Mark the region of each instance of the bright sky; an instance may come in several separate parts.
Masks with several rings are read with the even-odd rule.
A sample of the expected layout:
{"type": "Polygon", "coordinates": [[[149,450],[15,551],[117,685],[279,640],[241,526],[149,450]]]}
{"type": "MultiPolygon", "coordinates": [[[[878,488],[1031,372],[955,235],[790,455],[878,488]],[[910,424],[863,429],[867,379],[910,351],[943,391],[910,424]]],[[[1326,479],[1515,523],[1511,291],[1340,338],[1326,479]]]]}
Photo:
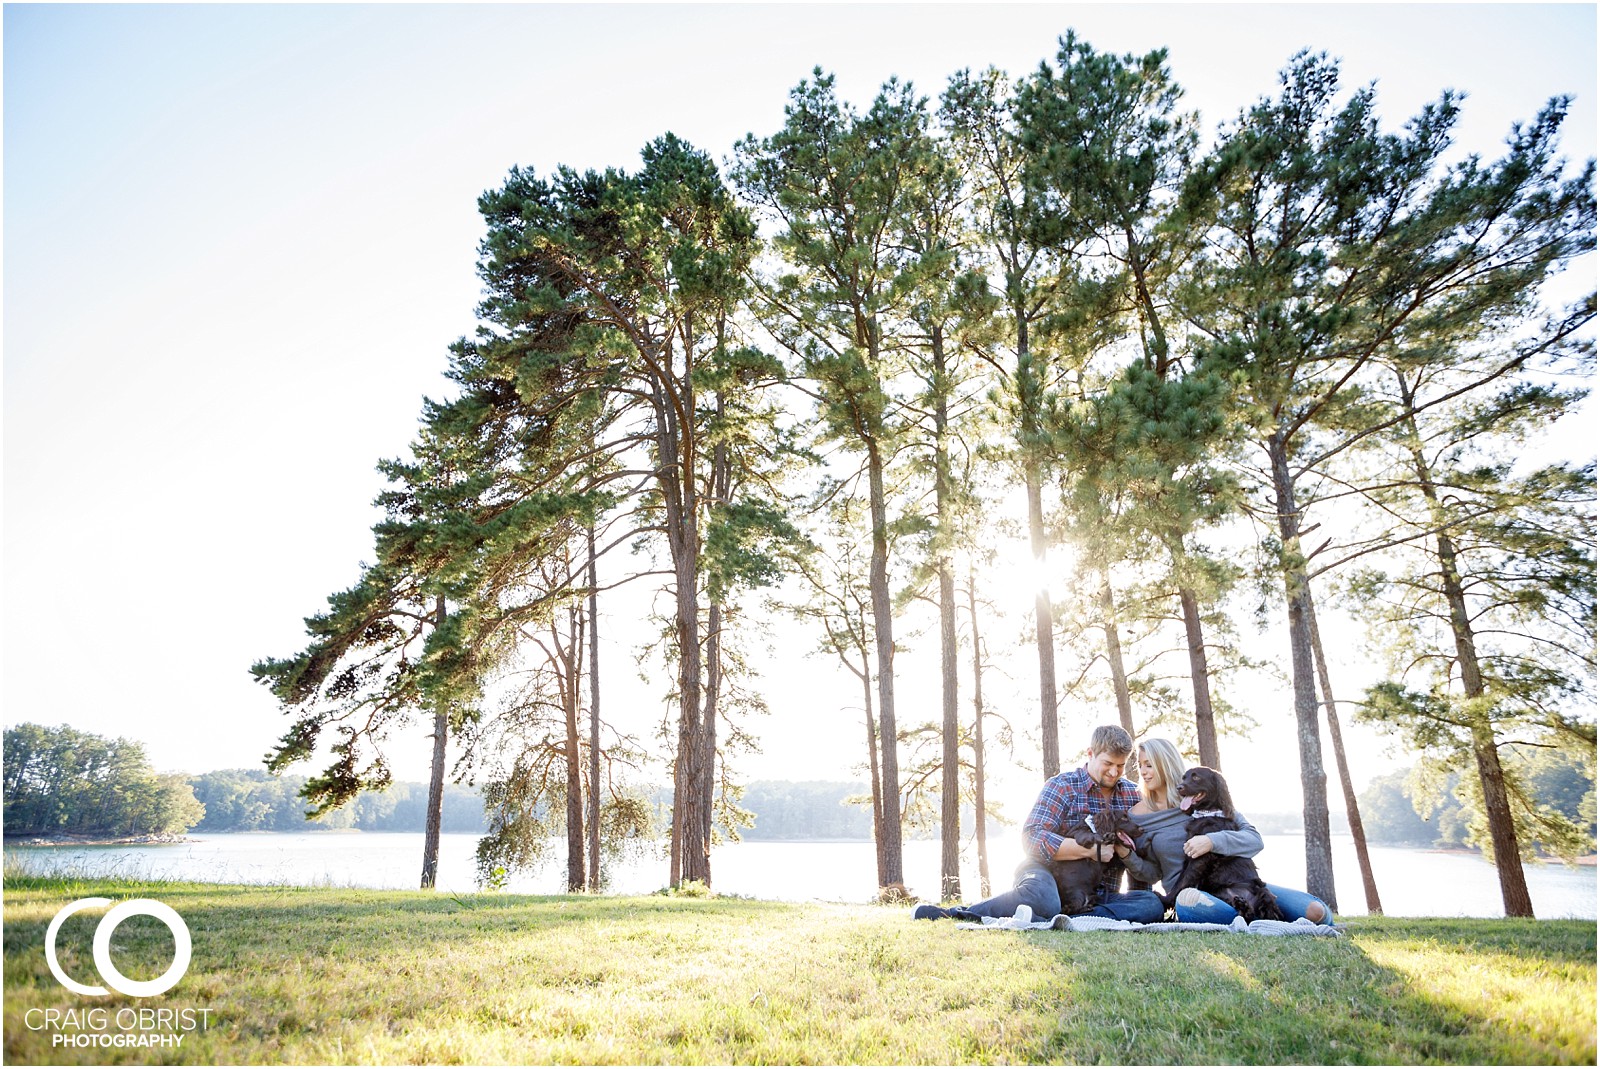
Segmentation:
{"type": "MultiPolygon", "coordinates": [[[[1208,131],[1275,86],[1275,71],[1305,45],[1344,57],[1347,86],[1376,79],[1385,118],[1397,123],[1448,86],[1469,92],[1459,140],[1488,156],[1552,94],[1577,96],[1564,141],[1574,159],[1595,155],[1595,8],[1591,5],[1035,5],[1014,6],[6,6],[4,14],[4,723],[57,723],[144,740],[157,767],[191,772],[257,764],[287,723],[247,670],[255,659],[301,648],[304,618],[369,560],[377,459],[405,453],[424,394],[443,395],[447,343],[473,329],[478,196],[514,166],[635,167],[641,145],[668,129],[723,158],[741,135],[776,130],[789,89],[816,65],[838,74],[841,93],[861,105],[892,74],[935,96],[953,70],[995,65],[1018,75],[1054,54],[1056,37],[1070,26],[1102,51],[1170,50],[1172,68],[1208,131]]],[[[861,748],[853,681],[799,655],[811,636],[779,636],[766,757],[744,764],[751,777],[847,778],[861,748]]],[[[1253,743],[1227,742],[1224,757],[1258,773],[1234,791],[1254,811],[1300,808],[1287,693],[1253,743]]],[[[935,675],[905,658],[902,718],[934,715],[936,696],[915,682],[935,675]]],[[[638,731],[660,714],[628,670],[615,677],[611,713],[638,703],[638,731]]],[[[394,742],[399,776],[422,779],[429,747],[424,728],[394,742]]],[[[1065,752],[1115,711],[1065,709],[1065,752]]],[[[1381,743],[1357,731],[1358,781],[1389,767],[1381,743]]],[[[1038,775],[1018,771],[1010,789],[1015,811],[1033,796],[1038,775]]],[[[1363,675],[1357,653],[1344,651],[1345,679],[1363,675]]],[[[1013,687],[1018,709],[1034,685],[1023,673],[1013,687]]]]}

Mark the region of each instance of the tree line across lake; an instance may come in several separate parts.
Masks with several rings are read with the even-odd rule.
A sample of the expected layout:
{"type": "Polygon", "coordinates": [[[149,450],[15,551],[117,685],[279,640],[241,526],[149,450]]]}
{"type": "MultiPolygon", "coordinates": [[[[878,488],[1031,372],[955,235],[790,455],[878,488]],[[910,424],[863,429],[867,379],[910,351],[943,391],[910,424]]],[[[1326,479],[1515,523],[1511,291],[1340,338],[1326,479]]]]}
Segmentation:
{"type": "MultiPolygon", "coordinates": [[[[261,769],[220,770],[192,776],[155,773],[138,741],[105,738],[66,727],[52,728],[27,723],[4,731],[4,828],[7,836],[131,837],[196,833],[337,831],[420,832],[426,821],[427,784],[397,781],[384,790],[364,793],[350,805],[308,819],[303,776],[271,774],[261,769]]],[[[745,786],[740,802],[753,820],[738,836],[749,841],[866,840],[873,838],[865,784],[822,781],[755,781],[745,786]]],[[[1426,794],[1415,769],[1376,778],[1360,798],[1370,837],[1377,842],[1425,846],[1469,846],[1475,815],[1452,790],[1460,784],[1447,782],[1443,794],[1426,794]]],[[[1595,828],[1595,780],[1579,764],[1547,750],[1517,753],[1536,800],[1588,828],[1588,839],[1575,852],[1593,852],[1595,828]]],[[[450,785],[444,798],[442,827],[444,832],[485,834],[489,829],[482,791],[470,786],[450,785]]],[[[1264,834],[1301,831],[1298,814],[1248,814],[1264,834]]],[[[670,810],[670,797],[662,792],[649,799],[659,833],[670,810]]],[[[929,825],[912,833],[932,837],[939,830],[929,825]]],[[[991,819],[991,833],[1004,830],[991,819]]]]}

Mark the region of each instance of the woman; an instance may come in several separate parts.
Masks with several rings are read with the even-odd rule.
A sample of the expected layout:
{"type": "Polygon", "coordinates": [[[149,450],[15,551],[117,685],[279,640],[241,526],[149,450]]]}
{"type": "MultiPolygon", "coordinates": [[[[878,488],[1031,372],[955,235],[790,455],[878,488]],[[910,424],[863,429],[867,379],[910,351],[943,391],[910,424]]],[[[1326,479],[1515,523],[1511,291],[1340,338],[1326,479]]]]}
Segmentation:
{"type": "MultiPolygon", "coordinates": [[[[1186,857],[1199,857],[1212,851],[1227,856],[1255,857],[1265,846],[1260,835],[1242,814],[1234,813],[1240,830],[1188,838],[1185,829],[1190,815],[1179,807],[1178,789],[1185,767],[1178,749],[1166,739],[1146,739],[1138,747],[1141,799],[1130,812],[1143,829],[1136,850],[1122,859],[1132,877],[1151,883],[1161,881],[1163,888],[1173,885],[1181,871],[1186,857]]],[[[1194,887],[1180,892],[1174,909],[1179,922],[1230,924],[1238,915],[1230,905],[1194,887]]],[[[1304,917],[1318,924],[1332,918],[1326,904],[1305,892],[1267,884],[1287,920],[1304,917]]]]}

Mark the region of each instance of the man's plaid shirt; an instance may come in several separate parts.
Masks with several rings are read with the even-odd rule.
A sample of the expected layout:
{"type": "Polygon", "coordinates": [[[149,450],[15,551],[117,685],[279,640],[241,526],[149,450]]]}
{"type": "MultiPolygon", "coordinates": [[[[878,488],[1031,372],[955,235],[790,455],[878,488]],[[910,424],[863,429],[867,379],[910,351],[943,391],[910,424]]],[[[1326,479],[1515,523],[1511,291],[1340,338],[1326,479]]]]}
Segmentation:
{"type": "MultiPolygon", "coordinates": [[[[1138,788],[1127,779],[1120,779],[1109,798],[1096,786],[1084,767],[1059,774],[1047,781],[1023,825],[1025,851],[1038,860],[1052,860],[1065,837],[1065,832],[1086,816],[1108,810],[1127,812],[1141,799],[1138,788]]],[[[1107,865],[1100,887],[1102,894],[1117,893],[1124,869],[1119,860],[1107,865]]]]}

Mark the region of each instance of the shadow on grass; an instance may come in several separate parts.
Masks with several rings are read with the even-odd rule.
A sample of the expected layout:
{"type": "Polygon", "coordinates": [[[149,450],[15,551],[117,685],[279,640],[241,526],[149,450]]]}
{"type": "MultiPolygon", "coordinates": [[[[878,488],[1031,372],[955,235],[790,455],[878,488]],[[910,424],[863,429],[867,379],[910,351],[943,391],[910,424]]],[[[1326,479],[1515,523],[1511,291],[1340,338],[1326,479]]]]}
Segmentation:
{"type": "Polygon", "coordinates": [[[1356,930],[1365,942],[1390,943],[1406,940],[1432,941],[1444,946],[1475,951],[1493,951],[1497,954],[1537,961],[1560,960],[1595,963],[1596,927],[1594,921],[1492,918],[1416,918],[1384,917],[1358,920],[1356,930]]]}
{"type": "Polygon", "coordinates": [[[1075,990],[1063,993],[1062,1024],[1032,1061],[1197,1064],[1336,1064],[1383,1062],[1594,1064],[1594,925],[1584,922],[1428,921],[1353,925],[1347,939],[1274,938],[1204,933],[1042,933],[1030,936],[1042,953],[1060,955],[1080,973],[1075,990]],[[1570,975],[1551,985],[1550,973],[1570,975]]]}

